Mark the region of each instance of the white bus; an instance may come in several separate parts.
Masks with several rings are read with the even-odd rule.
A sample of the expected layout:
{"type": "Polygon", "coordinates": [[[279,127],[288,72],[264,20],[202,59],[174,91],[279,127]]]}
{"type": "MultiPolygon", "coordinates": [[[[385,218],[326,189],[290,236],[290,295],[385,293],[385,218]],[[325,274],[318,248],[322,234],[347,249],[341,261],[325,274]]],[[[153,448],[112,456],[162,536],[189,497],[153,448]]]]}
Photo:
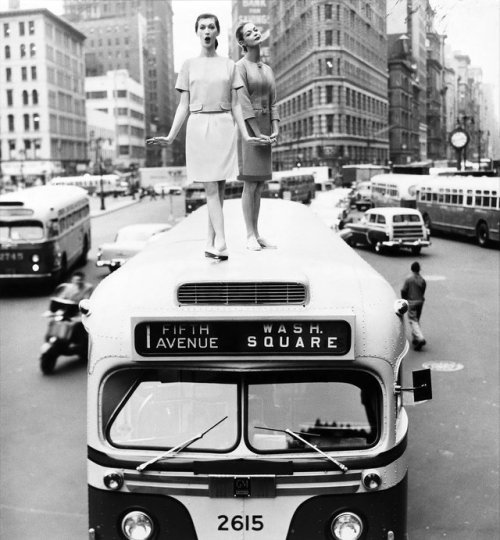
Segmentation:
{"type": "Polygon", "coordinates": [[[417,207],[421,212],[427,227],[433,232],[454,233],[463,236],[476,238],[479,245],[485,246],[491,241],[499,241],[500,217],[500,177],[481,177],[439,176],[425,179],[419,184],[417,199],[417,207]]]}
{"type": "Polygon", "coordinates": [[[85,264],[91,244],[90,210],[88,195],[83,189],[72,186],[40,186],[0,195],[0,279],[17,278],[55,280],[63,278],[69,268],[77,264],[85,264]]]}
{"type": "MultiPolygon", "coordinates": [[[[397,299],[391,286],[304,205],[280,200],[262,200],[261,225],[277,243],[278,249],[252,253],[246,249],[240,201],[228,200],[224,207],[230,256],[226,262],[214,262],[203,256],[207,213],[204,205],[98,286],[89,301],[81,305],[92,346],[88,366],[88,442],[89,538],[216,540],[243,540],[407,538],[406,517],[408,419],[402,400],[402,364],[409,349],[402,312],[407,303],[397,299]]],[[[412,385],[416,401],[431,398],[429,371],[418,372],[412,385]]]]}
{"type": "Polygon", "coordinates": [[[85,174],[79,176],[57,177],[52,178],[49,183],[50,185],[63,186],[76,186],[86,190],[89,195],[100,195],[101,193],[105,195],[119,195],[125,193],[127,190],[127,182],[121,180],[120,176],[116,174],[109,174],[97,175],[85,174]]]}
{"type": "Polygon", "coordinates": [[[371,180],[371,195],[372,207],[382,207],[391,206],[416,208],[416,195],[418,186],[423,179],[431,177],[427,175],[399,174],[383,174],[373,176],[371,180]]]}

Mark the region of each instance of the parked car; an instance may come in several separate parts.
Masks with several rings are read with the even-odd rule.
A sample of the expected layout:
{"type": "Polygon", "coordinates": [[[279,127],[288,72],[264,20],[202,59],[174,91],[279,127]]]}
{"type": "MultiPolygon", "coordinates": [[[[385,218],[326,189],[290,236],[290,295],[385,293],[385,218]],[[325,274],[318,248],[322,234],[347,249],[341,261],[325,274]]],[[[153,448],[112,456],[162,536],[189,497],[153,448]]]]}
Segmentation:
{"type": "Polygon", "coordinates": [[[145,223],[143,224],[136,224],[123,227],[117,233],[114,242],[101,245],[98,250],[96,265],[99,267],[108,267],[111,272],[122,266],[125,262],[144,248],[151,240],[156,238],[158,234],[168,231],[172,225],[165,223],[145,223]]]}
{"type": "Polygon", "coordinates": [[[410,249],[415,256],[420,253],[422,247],[427,247],[431,244],[429,232],[424,223],[421,213],[416,209],[397,207],[384,207],[367,210],[359,222],[346,224],[339,234],[347,243],[353,247],[359,244],[372,247],[378,254],[385,249],[394,249],[405,248],[410,249]]]}

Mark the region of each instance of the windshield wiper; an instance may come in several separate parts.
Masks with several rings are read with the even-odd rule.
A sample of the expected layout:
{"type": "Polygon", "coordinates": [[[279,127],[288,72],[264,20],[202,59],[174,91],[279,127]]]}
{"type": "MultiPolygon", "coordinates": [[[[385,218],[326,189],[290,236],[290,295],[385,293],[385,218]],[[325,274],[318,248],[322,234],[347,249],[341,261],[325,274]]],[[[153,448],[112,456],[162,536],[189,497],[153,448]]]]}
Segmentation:
{"type": "Polygon", "coordinates": [[[216,427],[228,418],[227,415],[206,430],[190,438],[189,439],[148,461],[143,463],[136,467],[137,471],[141,472],[150,465],[155,463],[160,460],[168,458],[176,455],[183,450],[198,440],[202,438],[210,431],[216,427]]]}
{"type": "MultiPolygon", "coordinates": [[[[256,426],[255,425],[255,429],[260,429],[265,430],[285,433],[298,440],[315,451],[328,460],[332,462],[344,473],[348,471],[348,468],[344,464],[327,454],[321,450],[315,445],[311,444],[297,433],[287,428],[286,430],[256,426]]],[[[303,435],[309,435],[313,436],[313,434],[309,434],[303,433],[303,435]]]]}

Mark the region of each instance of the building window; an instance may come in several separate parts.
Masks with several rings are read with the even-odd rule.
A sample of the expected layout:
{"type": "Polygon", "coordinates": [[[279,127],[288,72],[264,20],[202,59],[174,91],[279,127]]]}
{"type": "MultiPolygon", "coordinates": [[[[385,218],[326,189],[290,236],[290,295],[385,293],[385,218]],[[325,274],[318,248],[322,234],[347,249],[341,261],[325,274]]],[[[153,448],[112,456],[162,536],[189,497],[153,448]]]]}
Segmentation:
{"type": "Polygon", "coordinates": [[[12,69],[9,67],[7,67],[6,70],[6,82],[11,82],[12,80],[12,69]]]}
{"type": "Polygon", "coordinates": [[[16,148],[16,140],[12,139],[11,139],[9,140],[8,140],[9,158],[12,159],[12,154],[15,152],[16,148]]]}
{"type": "Polygon", "coordinates": [[[25,89],[22,93],[22,99],[23,105],[28,105],[28,93],[25,89]]]}
{"type": "Polygon", "coordinates": [[[30,119],[29,114],[25,114],[23,115],[24,123],[24,129],[25,131],[29,131],[30,127],[30,119]]]}
{"type": "Polygon", "coordinates": [[[29,21],[28,23],[29,35],[34,35],[35,31],[35,25],[34,21],[29,21]]]}
{"type": "Polygon", "coordinates": [[[10,32],[11,32],[9,23],[4,23],[3,27],[4,29],[4,37],[10,37],[10,32]]]}
{"type": "Polygon", "coordinates": [[[21,70],[21,77],[23,81],[26,81],[27,79],[27,69],[26,67],[22,67],[21,70]]]}
{"type": "Polygon", "coordinates": [[[327,20],[332,19],[332,5],[330,4],[325,4],[325,19],[327,20]]]}
{"type": "Polygon", "coordinates": [[[6,59],[10,59],[11,57],[10,46],[6,45],[5,48],[5,57],[6,59]]]}
{"type": "Polygon", "coordinates": [[[32,80],[37,80],[37,70],[36,66],[31,66],[31,76],[32,80]]]}
{"type": "Polygon", "coordinates": [[[30,55],[31,57],[35,57],[36,55],[36,45],[34,43],[30,43],[30,55]]]}
{"type": "Polygon", "coordinates": [[[334,119],[332,114],[327,114],[326,117],[326,129],[327,133],[333,133],[334,129],[333,130],[334,123],[334,119]]]}
{"type": "Polygon", "coordinates": [[[32,93],[32,104],[34,105],[38,105],[38,94],[37,90],[33,90],[32,93]]]}
{"type": "Polygon", "coordinates": [[[326,88],[326,103],[333,103],[333,86],[331,85],[327,85],[326,88]]]}
{"type": "Polygon", "coordinates": [[[19,34],[20,36],[24,36],[25,34],[25,23],[23,22],[19,22],[19,34]]]}
{"type": "Polygon", "coordinates": [[[325,62],[326,66],[326,74],[329,75],[333,75],[333,58],[327,58],[325,62]]]}
{"type": "Polygon", "coordinates": [[[8,114],[8,128],[9,132],[14,132],[15,130],[14,119],[14,115],[10,114],[9,116],[8,114]]]}
{"type": "Polygon", "coordinates": [[[33,116],[33,126],[35,131],[39,131],[40,127],[40,118],[38,113],[35,113],[33,116]]]}
{"type": "Polygon", "coordinates": [[[26,57],[26,46],[25,44],[21,44],[20,47],[20,57],[22,58],[26,57]]]}
{"type": "Polygon", "coordinates": [[[13,104],[13,91],[10,89],[6,91],[7,99],[7,104],[8,106],[12,106],[13,104]]]}
{"type": "Polygon", "coordinates": [[[333,44],[333,31],[331,30],[326,30],[325,33],[325,46],[332,46],[333,44]]]}

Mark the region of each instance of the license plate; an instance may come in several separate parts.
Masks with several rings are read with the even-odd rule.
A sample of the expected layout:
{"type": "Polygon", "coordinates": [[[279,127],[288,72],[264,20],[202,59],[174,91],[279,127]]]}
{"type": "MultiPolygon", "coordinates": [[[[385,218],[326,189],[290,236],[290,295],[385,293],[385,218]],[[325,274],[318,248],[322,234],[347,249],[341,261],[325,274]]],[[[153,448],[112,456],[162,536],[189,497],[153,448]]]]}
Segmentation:
{"type": "Polygon", "coordinates": [[[0,262],[12,262],[23,261],[24,259],[24,253],[20,252],[16,252],[6,251],[4,252],[0,252],[0,262]]]}

